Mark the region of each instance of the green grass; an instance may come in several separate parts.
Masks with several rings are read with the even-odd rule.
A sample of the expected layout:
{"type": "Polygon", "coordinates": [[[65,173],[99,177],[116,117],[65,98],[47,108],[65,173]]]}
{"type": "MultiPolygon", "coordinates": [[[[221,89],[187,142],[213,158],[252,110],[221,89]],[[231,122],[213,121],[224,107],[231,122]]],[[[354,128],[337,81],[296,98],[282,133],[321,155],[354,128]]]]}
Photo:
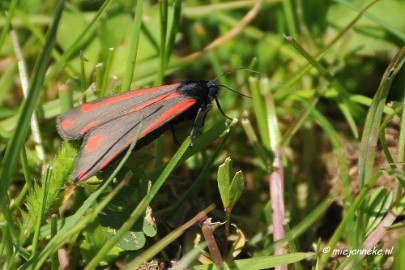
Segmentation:
{"type": "Polygon", "coordinates": [[[405,2],[392,0],[376,1],[280,1],[274,0],[252,1],[134,1],[50,1],[0,1],[0,152],[2,156],[0,171],[0,265],[5,269],[58,269],[67,265],[72,269],[136,268],[161,262],[178,261],[177,269],[267,269],[272,267],[302,269],[402,269],[405,249],[403,231],[405,138],[404,77],[405,46],[404,22],[405,2]],[[242,66],[260,73],[238,70],[219,79],[219,83],[251,97],[246,98],[222,88],[219,98],[223,111],[234,120],[226,119],[215,106],[208,114],[204,127],[190,147],[190,123],[179,126],[174,132],[181,145],[174,144],[170,131],[142,149],[127,152],[124,157],[84,183],[72,184],[72,173],[82,141],[63,141],[56,132],[56,117],[83,102],[128,90],[195,79],[209,80],[242,66]],[[340,255],[336,252],[372,251],[393,249],[392,254],[340,255]]]}

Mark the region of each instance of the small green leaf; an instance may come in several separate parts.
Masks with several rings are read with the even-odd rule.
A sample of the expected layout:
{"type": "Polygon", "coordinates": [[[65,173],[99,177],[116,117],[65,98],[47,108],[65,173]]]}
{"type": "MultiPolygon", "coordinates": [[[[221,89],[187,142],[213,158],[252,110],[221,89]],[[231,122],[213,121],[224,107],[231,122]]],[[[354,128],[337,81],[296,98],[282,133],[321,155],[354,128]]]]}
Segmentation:
{"type": "Polygon", "coordinates": [[[243,191],[244,187],[244,179],[242,171],[238,171],[233,177],[231,182],[231,178],[233,173],[233,168],[231,159],[228,157],[223,164],[219,166],[217,177],[218,181],[218,186],[220,194],[223,204],[224,208],[232,208],[236,203],[240,197],[243,191]]]}
{"type": "Polygon", "coordinates": [[[220,193],[221,199],[225,208],[229,206],[230,204],[229,196],[230,182],[232,170],[232,163],[230,158],[228,157],[223,164],[219,166],[218,171],[217,178],[219,191],[220,193]]]}
{"type": "Polygon", "coordinates": [[[238,171],[234,176],[229,189],[229,200],[231,204],[231,206],[234,206],[239,199],[243,192],[244,188],[244,177],[242,171],[238,171]]]}

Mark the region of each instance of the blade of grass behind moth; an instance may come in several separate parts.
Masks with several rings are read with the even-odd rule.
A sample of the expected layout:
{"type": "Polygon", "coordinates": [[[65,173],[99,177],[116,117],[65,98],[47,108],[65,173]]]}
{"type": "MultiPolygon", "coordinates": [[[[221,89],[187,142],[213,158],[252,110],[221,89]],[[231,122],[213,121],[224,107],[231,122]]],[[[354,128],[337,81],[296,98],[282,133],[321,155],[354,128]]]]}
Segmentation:
{"type": "Polygon", "coordinates": [[[100,91],[100,97],[104,97],[106,94],[108,85],[108,81],[110,73],[111,66],[113,58],[114,52],[114,48],[109,48],[107,54],[104,66],[104,72],[102,76],[101,86],[100,91]]]}
{"type": "Polygon", "coordinates": [[[157,85],[161,85],[163,81],[165,64],[166,54],[166,43],[168,24],[168,0],[164,0],[160,1],[160,10],[159,8],[160,14],[160,68],[156,78],[155,84],[157,85]]]}
{"type": "Polygon", "coordinates": [[[70,110],[74,106],[73,95],[73,91],[71,91],[71,85],[68,81],[67,83],[60,85],[58,88],[59,106],[60,114],[62,114],[70,110]]]}
{"type": "MultiPolygon", "coordinates": [[[[293,6],[293,1],[283,1],[282,4],[285,16],[286,16],[286,22],[288,31],[290,35],[295,36],[299,36],[298,31],[296,27],[298,23],[297,23],[295,18],[296,16],[297,8],[294,4],[293,6]]],[[[304,25],[306,24],[301,24],[304,25]]]]}
{"type": "MultiPolygon", "coordinates": [[[[84,55],[84,53],[81,49],[80,54],[80,76],[79,74],[80,82],[80,92],[83,93],[84,93],[89,86],[86,79],[86,74],[85,63],[87,60],[84,55]]],[[[72,104],[73,106],[73,101],[72,104]]]]}
{"type": "Polygon", "coordinates": [[[170,60],[172,50],[174,46],[175,42],[176,35],[180,26],[181,12],[182,4],[182,0],[175,0],[173,14],[172,23],[169,36],[168,39],[166,51],[164,71],[165,71],[168,64],[170,60]]]}
{"type": "Polygon", "coordinates": [[[123,80],[122,87],[121,91],[124,92],[130,90],[135,67],[138,49],[139,41],[140,34],[141,30],[142,14],[143,0],[137,0],[134,9],[134,19],[130,29],[131,36],[129,45],[128,49],[126,66],[124,75],[123,76],[123,80]]]}
{"type": "Polygon", "coordinates": [[[173,47],[174,47],[176,35],[180,26],[181,10],[181,6],[182,0],[175,0],[174,6],[171,25],[169,35],[168,34],[169,23],[168,2],[169,1],[165,0],[161,1],[160,10],[160,22],[161,26],[160,41],[160,68],[155,81],[155,85],[161,85],[163,82],[164,76],[169,63],[173,47]]]}

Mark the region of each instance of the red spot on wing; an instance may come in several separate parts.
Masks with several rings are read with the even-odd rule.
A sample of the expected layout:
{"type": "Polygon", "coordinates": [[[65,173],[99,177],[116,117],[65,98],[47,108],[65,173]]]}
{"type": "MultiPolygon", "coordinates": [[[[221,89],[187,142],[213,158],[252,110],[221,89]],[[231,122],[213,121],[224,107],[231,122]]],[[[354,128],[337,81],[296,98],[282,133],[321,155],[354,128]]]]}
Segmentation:
{"type": "Polygon", "coordinates": [[[171,85],[166,85],[157,87],[147,88],[142,90],[130,91],[124,94],[119,95],[110,97],[97,102],[84,104],[80,106],[80,111],[84,113],[91,111],[100,107],[101,106],[113,103],[119,102],[126,99],[138,96],[144,95],[149,93],[154,92],[170,87],[175,87],[180,84],[173,84],[171,85]]]}
{"type": "Polygon", "coordinates": [[[166,95],[157,97],[146,102],[139,106],[133,108],[125,112],[125,114],[131,113],[137,111],[138,111],[150,105],[160,101],[164,101],[167,100],[181,96],[181,95],[179,92],[175,91],[166,95]]]}
{"type": "Polygon", "coordinates": [[[91,122],[83,128],[80,132],[81,135],[85,135],[83,134],[87,133],[87,131],[96,126],[101,122],[98,120],[96,120],[91,122]]]}
{"type": "Polygon", "coordinates": [[[83,149],[85,150],[83,151],[89,152],[94,150],[97,149],[104,140],[105,138],[105,136],[101,134],[100,134],[89,138],[86,143],[86,144],[83,149]]]}
{"type": "Polygon", "coordinates": [[[75,121],[74,120],[66,119],[67,120],[63,120],[60,124],[60,125],[63,131],[64,129],[65,131],[71,128],[75,123],[75,121]]]}

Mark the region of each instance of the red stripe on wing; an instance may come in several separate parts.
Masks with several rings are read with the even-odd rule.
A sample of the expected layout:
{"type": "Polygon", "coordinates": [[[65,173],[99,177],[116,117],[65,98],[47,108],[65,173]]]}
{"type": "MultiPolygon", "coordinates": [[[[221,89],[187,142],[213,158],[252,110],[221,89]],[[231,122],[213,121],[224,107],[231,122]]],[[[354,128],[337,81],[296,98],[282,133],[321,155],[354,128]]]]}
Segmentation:
{"type": "Polygon", "coordinates": [[[80,134],[83,135],[86,133],[87,133],[87,131],[94,127],[97,127],[95,126],[99,125],[100,121],[98,120],[93,121],[91,122],[80,131],[80,134]]]}
{"type": "Polygon", "coordinates": [[[144,103],[141,105],[131,109],[127,111],[125,111],[125,115],[126,114],[138,111],[156,102],[160,101],[167,100],[181,96],[182,95],[178,92],[176,91],[166,95],[157,97],[144,103]]]}
{"type": "Polygon", "coordinates": [[[149,93],[158,91],[164,88],[170,87],[175,85],[177,84],[172,84],[174,85],[167,85],[156,87],[148,88],[141,90],[127,92],[126,94],[122,94],[104,99],[98,102],[91,103],[87,103],[80,106],[80,111],[84,113],[86,113],[93,110],[98,108],[101,106],[113,103],[116,103],[126,99],[138,96],[144,95],[149,93]]]}
{"type": "Polygon", "coordinates": [[[86,179],[89,173],[89,171],[88,171],[78,174],[75,181],[82,181],[82,179],[86,179]]]}
{"type": "Polygon", "coordinates": [[[164,112],[153,124],[149,126],[140,133],[139,137],[143,137],[144,136],[161,125],[166,121],[172,116],[177,114],[182,111],[184,111],[192,106],[196,101],[193,99],[188,99],[186,100],[181,102],[172,107],[164,112]]]}

